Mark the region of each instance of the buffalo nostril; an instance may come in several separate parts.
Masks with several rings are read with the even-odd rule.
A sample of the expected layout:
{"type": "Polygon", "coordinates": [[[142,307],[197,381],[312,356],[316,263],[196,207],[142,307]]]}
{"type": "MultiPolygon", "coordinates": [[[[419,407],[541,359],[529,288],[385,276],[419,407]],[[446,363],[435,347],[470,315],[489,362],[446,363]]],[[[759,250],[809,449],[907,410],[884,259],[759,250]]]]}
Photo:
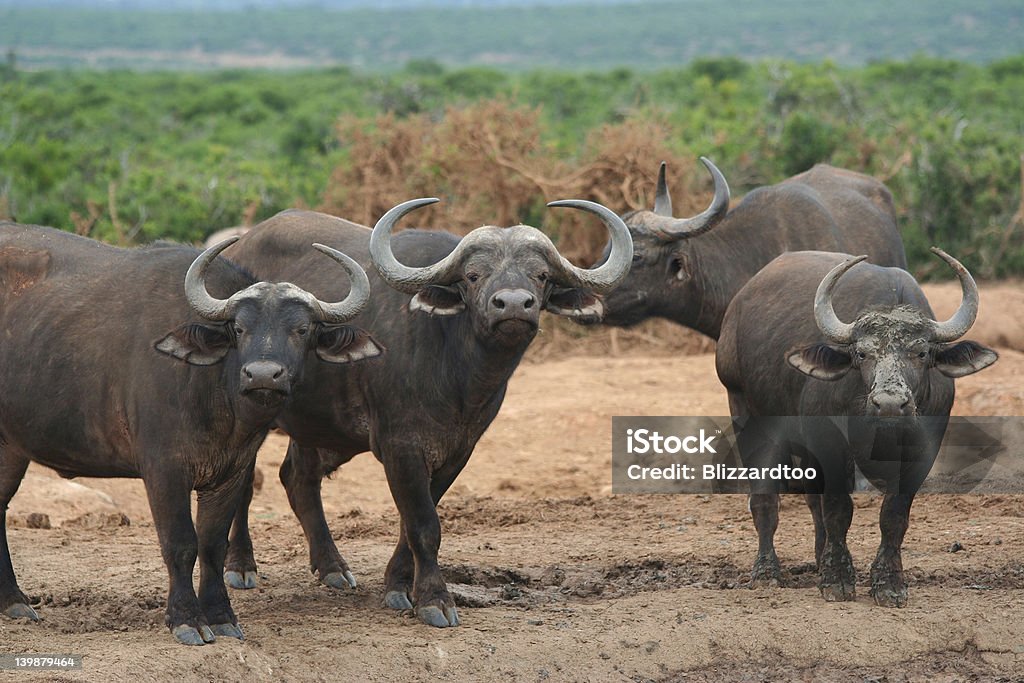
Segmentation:
{"type": "Polygon", "coordinates": [[[248,367],[249,366],[247,366],[243,368],[243,372],[248,379],[252,379],[253,377],[252,373],[248,367]]]}
{"type": "Polygon", "coordinates": [[[535,302],[535,301],[534,297],[530,296],[525,300],[523,305],[526,310],[532,308],[535,302]]]}
{"type": "Polygon", "coordinates": [[[492,299],[492,304],[498,309],[504,309],[506,304],[503,298],[499,295],[495,295],[492,299]]]}
{"type": "Polygon", "coordinates": [[[284,368],[280,368],[273,376],[273,379],[279,379],[282,375],[284,372],[284,368]]]}

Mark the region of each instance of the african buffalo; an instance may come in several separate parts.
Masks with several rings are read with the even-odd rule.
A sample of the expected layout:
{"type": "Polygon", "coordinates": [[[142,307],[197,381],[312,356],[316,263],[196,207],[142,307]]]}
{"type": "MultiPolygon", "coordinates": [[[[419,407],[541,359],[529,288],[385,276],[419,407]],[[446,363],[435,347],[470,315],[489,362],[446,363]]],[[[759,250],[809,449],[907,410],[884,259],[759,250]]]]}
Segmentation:
{"type": "MultiPolygon", "coordinates": [[[[213,641],[216,635],[242,638],[222,577],[230,523],[254,466],[257,449],[303,371],[308,352],[331,364],[380,352],[363,331],[344,325],[366,305],[370,286],[363,270],[343,253],[315,244],[347,272],[353,290],[341,303],[324,303],[294,285],[260,282],[224,260],[213,261],[231,240],[201,253],[175,244],[123,250],[50,228],[0,224],[0,326],[4,335],[0,350],[0,525],[31,460],[67,476],[143,478],[170,582],[165,621],[179,642],[195,645],[213,641]],[[190,510],[190,490],[198,492],[198,519],[194,528],[190,510]],[[191,578],[198,554],[201,572],[198,598],[191,578]]],[[[39,618],[16,583],[5,532],[0,539],[0,611],[11,617],[39,618]]]]}
{"type": "MultiPolygon", "coordinates": [[[[868,257],[811,251],[782,254],[738,291],[725,316],[715,358],[719,377],[728,391],[730,408],[741,429],[737,443],[745,464],[776,464],[795,456],[814,464],[820,473],[815,491],[806,496],[815,524],[820,589],[826,600],[853,600],[855,593],[854,567],[845,541],[853,510],[849,489],[855,466],[885,493],[880,514],[881,545],[871,569],[872,595],[877,605],[904,606],[908,597],[900,555],[912,501],[935,460],[954,399],[954,379],[979,371],[997,360],[996,352],[969,340],[953,343],[970,329],[978,312],[978,291],[972,277],[960,263],[937,248],[932,250],[957,272],[964,298],[958,311],[946,322],[936,322],[921,288],[906,270],[859,263],[868,257]],[[799,416],[796,421],[775,416],[799,416]]],[[[773,582],[782,578],[772,539],[778,519],[778,496],[769,484],[758,489],[761,507],[752,507],[759,534],[759,548],[753,574],[754,581],[773,582]]]]}
{"type": "Polygon", "coordinates": [[[660,166],[654,211],[634,211],[623,215],[634,243],[634,263],[626,280],[605,298],[604,324],[619,326],[633,325],[653,316],[668,319],[717,339],[728,304],[739,289],[765,265],[783,252],[809,249],[867,254],[875,264],[906,268],[904,249],[896,224],[891,194],[883,184],[868,176],[822,164],[778,184],[753,190],[729,212],[729,188],[720,171],[708,159],[700,158],[714,179],[715,194],[710,206],[698,216],[685,219],[672,218],[672,202],[667,188],[665,163],[660,166]]]}
{"type": "MultiPolygon", "coordinates": [[[[346,285],[303,254],[302,245],[314,240],[342,249],[364,264],[372,263],[380,277],[371,276],[372,303],[356,321],[390,350],[378,363],[343,370],[326,368],[308,375],[277,423],[292,439],[279,474],[309,543],[311,570],[330,587],[355,586],[355,580],[335,544],[325,519],[320,494],[321,479],[359,453],[371,450],[382,464],[401,519],[399,542],[385,572],[385,605],[394,609],[415,609],[419,620],[437,627],[458,625],[457,611],[437,563],[441,529],[435,507],[455,479],[501,406],[509,379],[536,333],[542,309],[574,318],[599,318],[603,309],[599,295],[612,289],[628,272],[633,250],[626,227],[612,211],[591,202],[572,200],[548,204],[586,210],[599,216],[611,233],[610,255],[605,264],[590,270],[570,265],[541,231],[527,226],[477,228],[461,239],[446,232],[406,230],[392,238],[392,230],[402,215],[438,200],[418,198],[388,210],[372,230],[331,216],[305,211],[286,211],[255,227],[232,248],[230,258],[266,278],[286,279],[323,296],[342,295],[346,285]]],[[[227,565],[229,582],[238,587],[255,586],[255,569],[244,504],[236,516],[227,565]]]]}

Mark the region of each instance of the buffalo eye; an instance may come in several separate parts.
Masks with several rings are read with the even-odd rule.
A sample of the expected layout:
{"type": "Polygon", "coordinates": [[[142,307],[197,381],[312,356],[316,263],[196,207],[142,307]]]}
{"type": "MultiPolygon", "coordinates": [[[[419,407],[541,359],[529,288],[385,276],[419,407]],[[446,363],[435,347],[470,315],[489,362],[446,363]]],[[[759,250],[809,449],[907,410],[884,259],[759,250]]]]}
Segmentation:
{"type": "Polygon", "coordinates": [[[296,333],[301,336],[305,336],[309,331],[309,327],[307,326],[302,326],[296,329],[296,333]]]}
{"type": "Polygon", "coordinates": [[[548,273],[544,272],[543,272],[538,275],[538,280],[543,283],[543,282],[547,282],[547,281],[549,277],[548,273]]]}
{"type": "Polygon", "coordinates": [[[859,360],[863,361],[867,358],[867,354],[866,353],[862,351],[857,351],[856,356],[859,360]]]}
{"type": "Polygon", "coordinates": [[[474,272],[471,272],[466,275],[466,279],[471,283],[473,283],[477,282],[479,278],[478,274],[474,272]]]}
{"type": "Polygon", "coordinates": [[[643,255],[642,253],[638,251],[634,251],[632,258],[632,262],[634,263],[638,263],[642,261],[643,259],[643,255]]]}
{"type": "Polygon", "coordinates": [[[245,330],[244,329],[241,325],[235,324],[233,329],[236,335],[241,335],[243,334],[245,330]]]}

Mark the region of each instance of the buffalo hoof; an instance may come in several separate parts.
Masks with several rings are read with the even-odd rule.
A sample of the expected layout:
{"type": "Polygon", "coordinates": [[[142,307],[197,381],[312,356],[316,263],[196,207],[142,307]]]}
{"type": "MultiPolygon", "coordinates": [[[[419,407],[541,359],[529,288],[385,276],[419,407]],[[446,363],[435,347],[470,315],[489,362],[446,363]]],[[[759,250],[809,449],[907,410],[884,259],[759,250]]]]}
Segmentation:
{"type": "Polygon", "coordinates": [[[751,588],[764,588],[768,587],[775,588],[780,586],[782,582],[782,575],[780,566],[776,557],[761,556],[755,562],[751,574],[751,588]]]}
{"type": "Polygon", "coordinates": [[[244,634],[238,625],[230,623],[224,623],[220,624],[214,624],[210,626],[211,629],[216,636],[220,636],[244,640],[244,634]]]}
{"type": "Polygon", "coordinates": [[[856,600],[856,574],[852,559],[848,550],[844,545],[833,544],[826,547],[822,557],[819,589],[823,598],[829,602],[839,602],[856,600]]]}
{"type": "Polygon", "coordinates": [[[257,575],[256,571],[251,571],[239,572],[230,570],[224,572],[224,581],[230,587],[236,589],[252,589],[256,587],[257,583],[257,575]]]}
{"type": "Polygon", "coordinates": [[[887,589],[873,589],[872,596],[876,605],[884,607],[897,608],[905,607],[908,601],[908,593],[906,588],[898,589],[885,588],[887,589]]]}
{"type": "Polygon", "coordinates": [[[343,572],[331,572],[322,578],[322,582],[328,586],[333,588],[340,589],[357,588],[357,583],[355,577],[348,569],[343,572]]]}
{"type": "Polygon", "coordinates": [[[820,592],[825,601],[830,602],[854,601],[856,598],[855,586],[841,583],[828,583],[830,584],[821,583],[819,587],[820,592]]]}
{"type": "Polygon", "coordinates": [[[408,595],[405,591],[388,591],[385,596],[384,601],[385,606],[391,609],[398,610],[407,610],[414,609],[408,595]]]}
{"type": "Polygon", "coordinates": [[[428,625],[441,628],[458,626],[460,623],[457,611],[454,606],[446,606],[443,611],[440,607],[430,605],[428,606],[416,609],[416,616],[422,622],[428,625]]]}
{"type": "Polygon", "coordinates": [[[15,619],[26,618],[32,621],[39,621],[39,616],[31,606],[23,603],[14,603],[4,610],[4,614],[8,617],[15,619]]]}
{"type": "Polygon", "coordinates": [[[898,582],[883,578],[873,580],[870,593],[873,598],[876,605],[884,607],[901,608],[906,606],[908,599],[908,591],[906,586],[902,585],[898,582]]]}
{"type": "Polygon", "coordinates": [[[201,625],[198,629],[187,624],[182,624],[172,629],[172,633],[177,641],[182,644],[192,646],[198,646],[214,642],[216,637],[208,625],[201,625]]]}

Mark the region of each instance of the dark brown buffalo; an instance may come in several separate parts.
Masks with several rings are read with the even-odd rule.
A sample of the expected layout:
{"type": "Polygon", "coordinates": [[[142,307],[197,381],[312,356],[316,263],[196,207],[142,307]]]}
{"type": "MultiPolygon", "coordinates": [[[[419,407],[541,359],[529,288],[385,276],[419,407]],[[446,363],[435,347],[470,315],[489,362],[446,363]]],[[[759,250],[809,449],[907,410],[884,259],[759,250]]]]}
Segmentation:
{"type": "Polygon", "coordinates": [[[822,164],[780,183],[753,190],[729,212],[729,190],[725,178],[708,159],[701,159],[714,178],[715,196],[709,208],[694,218],[674,219],[665,177],[665,163],[660,167],[654,211],[634,211],[623,215],[634,243],[634,263],[626,280],[605,298],[604,324],[619,326],[633,325],[653,316],[668,319],[717,339],[728,303],[744,284],[775,257],[787,251],[816,250],[867,254],[874,264],[906,268],[904,249],[896,224],[891,194],[883,184],[868,176],[822,164]]]}
{"type": "MultiPolygon", "coordinates": [[[[599,319],[603,308],[599,295],[612,289],[629,270],[632,248],[625,224],[608,209],[586,201],[553,202],[597,213],[611,233],[610,256],[604,265],[590,270],[577,268],[563,258],[544,234],[529,226],[478,228],[461,239],[446,232],[403,231],[392,238],[392,228],[405,213],[436,201],[420,199],[398,205],[381,218],[373,230],[334,217],[306,211],[285,211],[251,230],[230,252],[231,258],[265,278],[288,280],[322,296],[342,296],[348,285],[306,255],[302,245],[317,241],[343,250],[368,267],[371,261],[380,277],[371,274],[372,304],[354,321],[389,349],[379,362],[346,368],[320,368],[296,388],[295,399],[277,422],[293,439],[279,474],[309,542],[311,570],[330,587],[355,586],[355,580],[335,544],[324,517],[320,493],[321,479],[360,452],[371,451],[381,462],[401,518],[400,537],[385,574],[385,605],[395,609],[414,608],[420,620],[434,626],[456,626],[460,620],[438,565],[440,526],[435,506],[464,467],[477,442],[499,411],[508,381],[538,329],[541,309],[579,319],[599,319]]],[[[244,504],[235,519],[227,577],[237,587],[255,586],[255,566],[244,504]]]]}
{"type": "MultiPolygon", "coordinates": [[[[229,526],[255,462],[256,452],[312,354],[331,364],[380,352],[363,331],[345,325],[367,302],[370,287],[360,266],[332,248],[317,247],[341,265],[352,281],[352,291],[341,303],[324,303],[294,285],[261,282],[216,256],[230,241],[202,253],[175,245],[123,250],[50,228],[0,223],[0,501],[0,525],[31,460],[67,476],[143,478],[170,580],[166,623],[181,643],[200,645],[219,635],[242,638],[222,577],[229,526]],[[193,527],[189,491],[198,491],[198,515],[193,527]],[[197,556],[200,562],[199,594],[193,589],[192,576],[197,556]]],[[[11,617],[38,618],[15,579],[5,532],[0,537],[0,611],[11,617]]]]}
{"type": "MultiPolygon", "coordinates": [[[[940,250],[933,250],[959,275],[964,301],[951,319],[937,323],[919,286],[906,270],[861,263],[867,257],[813,251],[788,253],[776,258],[741,289],[727,309],[717,349],[717,373],[728,391],[730,408],[741,430],[737,443],[745,465],[764,466],[788,462],[794,456],[814,465],[819,472],[816,492],[806,497],[814,519],[821,594],[828,600],[852,600],[855,596],[855,572],[846,541],[854,507],[849,493],[855,466],[885,493],[880,514],[881,544],[871,570],[871,593],[877,605],[904,606],[908,598],[900,553],[912,502],[935,460],[954,399],[954,378],[974,373],[995,362],[997,353],[972,341],[956,341],[970,330],[978,311],[978,289],[963,265],[940,250]]],[[[772,540],[778,519],[778,496],[771,482],[762,482],[750,500],[760,540],[753,572],[754,583],[778,583],[782,576],[772,540]]]]}

